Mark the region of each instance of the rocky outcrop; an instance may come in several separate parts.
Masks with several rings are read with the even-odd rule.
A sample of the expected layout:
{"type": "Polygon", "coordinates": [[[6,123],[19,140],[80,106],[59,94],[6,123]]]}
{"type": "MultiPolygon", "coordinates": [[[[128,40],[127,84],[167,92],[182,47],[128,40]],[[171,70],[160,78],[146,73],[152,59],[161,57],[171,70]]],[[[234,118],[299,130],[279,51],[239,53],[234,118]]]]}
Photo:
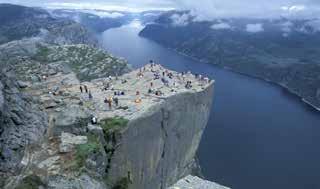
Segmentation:
{"type": "Polygon", "coordinates": [[[21,91],[21,85],[20,88],[12,72],[6,69],[1,71],[0,80],[0,118],[0,172],[5,172],[9,174],[14,174],[19,168],[21,160],[24,154],[24,150],[26,145],[38,142],[43,136],[48,126],[48,122],[46,114],[42,112],[36,100],[22,92],[21,91]]]}
{"type": "Polygon", "coordinates": [[[228,188],[223,186],[215,183],[213,182],[207,181],[202,179],[198,177],[189,175],[189,176],[186,177],[180,180],[174,185],[173,186],[168,188],[169,189],[191,189],[189,188],[196,189],[230,189],[228,188]]]}
{"type": "Polygon", "coordinates": [[[41,37],[44,41],[48,43],[60,44],[85,44],[93,46],[97,46],[98,44],[97,40],[94,35],[81,25],[75,22],[70,20],[53,18],[47,11],[39,8],[34,8],[21,6],[17,5],[7,4],[0,4],[0,19],[1,23],[0,28],[0,45],[14,40],[20,40],[25,38],[36,37],[36,36],[41,37]]]}
{"type": "Polygon", "coordinates": [[[121,134],[120,145],[116,150],[112,158],[112,162],[110,170],[110,180],[116,180],[129,174],[132,181],[131,189],[148,188],[161,189],[166,188],[174,183],[180,178],[190,174],[195,165],[195,154],[198,148],[202,134],[207,123],[208,118],[212,101],[213,89],[213,85],[200,92],[196,93],[183,93],[170,97],[155,107],[149,110],[144,115],[128,122],[128,129],[121,134]]]}
{"type": "Polygon", "coordinates": [[[1,139],[1,149],[12,148],[12,152],[2,151],[5,160],[0,169],[4,175],[3,188],[9,189],[30,186],[53,188],[94,188],[165,189],[191,173],[196,166],[194,158],[211,110],[214,82],[206,78],[188,73],[183,74],[168,70],[160,65],[148,65],[128,73],[129,69],[126,62],[118,59],[102,51],[83,45],[70,45],[56,46],[37,41],[15,41],[1,46],[0,65],[11,69],[11,72],[17,74],[12,80],[1,79],[0,103],[3,110],[0,117],[2,122],[1,139]],[[33,101],[23,96],[32,97],[33,101]],[[91,120],[96,117],[97,123],[91,120]],[[14,165],[18,165],[19,169],[15,169],[14,165]]]}

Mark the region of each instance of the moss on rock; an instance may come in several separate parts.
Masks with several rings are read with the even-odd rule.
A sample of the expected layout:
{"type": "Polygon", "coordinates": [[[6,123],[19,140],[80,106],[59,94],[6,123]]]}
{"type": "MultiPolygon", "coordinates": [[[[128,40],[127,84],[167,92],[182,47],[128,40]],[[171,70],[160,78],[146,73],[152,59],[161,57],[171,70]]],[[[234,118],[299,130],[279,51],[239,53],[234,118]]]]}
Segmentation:
{"type": "Polygon", "coordinates": [[[15,189],[37,189],[40,187],[38,186],[43,186],[45,185],[37,175],[29,175],[22,179],[22,181],[20,183],[15,189]]]}

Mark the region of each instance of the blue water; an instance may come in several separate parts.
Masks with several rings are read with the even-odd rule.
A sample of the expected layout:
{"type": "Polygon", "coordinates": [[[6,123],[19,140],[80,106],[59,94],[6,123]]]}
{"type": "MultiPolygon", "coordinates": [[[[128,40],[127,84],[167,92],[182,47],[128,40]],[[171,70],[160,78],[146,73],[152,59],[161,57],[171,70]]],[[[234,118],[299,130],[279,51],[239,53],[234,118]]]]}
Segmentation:
{"type": "Polygon", "coordinates": [[[236,189],[320,189],[320,114],[304,104],[300,102],[298,98],[288,93],[281,88],[265,82],[218,68],[214,66],[192,60],[167,49],[149,40],[139,37],[138,33],[142,29],[137,21],[129,25],[106,31],[101,37],[101,42],[106,49],[114,55],[126,58],[130,64],[137,68],[147,63],[149,59],[153,59],[165,66],[176,71],[186,71],[190,70],[194,73],[199,73],[207,75],[216,81],[215,88],[214,102],[211,113],[210,119],[203,137],[198,153],[200,163],[204,176],[208,179],[236,189]]]}

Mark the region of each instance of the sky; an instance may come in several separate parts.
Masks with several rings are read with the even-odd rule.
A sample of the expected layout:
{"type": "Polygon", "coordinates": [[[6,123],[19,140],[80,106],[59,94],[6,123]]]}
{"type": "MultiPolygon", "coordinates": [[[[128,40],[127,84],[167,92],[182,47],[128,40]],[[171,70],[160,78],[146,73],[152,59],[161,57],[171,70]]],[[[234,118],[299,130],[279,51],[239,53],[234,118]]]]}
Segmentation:
{"type": "Polygon", "coordinates": [[[0,3],[8,3],[21,4],[31,6],[38,6],[52,8],[66,8],[89,9],[115,10],[122,11],[139,12],[149,10],[169,10],[176,9],[191,10],[193,14],[197,16],[199,20],[207,20],[219,17],[256,17],[263,18],[268,17],[270,18],[282,16],[303,17],[316,17],[320,16],[320,0],[89,0],[14,0],[0,0],[0,3]]]}

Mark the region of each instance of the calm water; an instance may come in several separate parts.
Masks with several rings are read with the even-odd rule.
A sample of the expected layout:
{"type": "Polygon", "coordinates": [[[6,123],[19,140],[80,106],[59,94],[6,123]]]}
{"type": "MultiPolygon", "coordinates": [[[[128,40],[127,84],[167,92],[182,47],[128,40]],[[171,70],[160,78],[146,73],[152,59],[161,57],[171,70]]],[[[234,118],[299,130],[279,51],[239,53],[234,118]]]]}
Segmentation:
{"type": "Polygon", "coordinates": [[[280,88],[259,80],[254,79],[217,68],[217,67],[191,60],[176,53],[166,49],[151,41],[138,36],[138,32],[142,29],[137,21],[130,25],[107,31],[103,34],[101,41],[106,49],[115,55],[126,58],[133,66],[137,68],[147,63],[149,59],[153,59],[171,69],[178,71],[189,71],[205,74],[216,80],[214,102],[209,122],[201,143],[198,154],[205,178],[238,189],[320,189],[320,113],[314,111],[280,88]]]}

